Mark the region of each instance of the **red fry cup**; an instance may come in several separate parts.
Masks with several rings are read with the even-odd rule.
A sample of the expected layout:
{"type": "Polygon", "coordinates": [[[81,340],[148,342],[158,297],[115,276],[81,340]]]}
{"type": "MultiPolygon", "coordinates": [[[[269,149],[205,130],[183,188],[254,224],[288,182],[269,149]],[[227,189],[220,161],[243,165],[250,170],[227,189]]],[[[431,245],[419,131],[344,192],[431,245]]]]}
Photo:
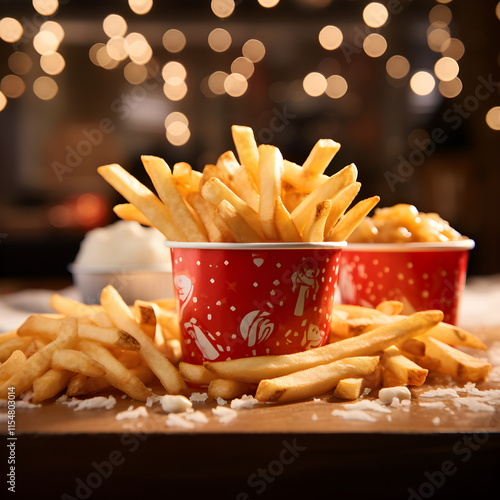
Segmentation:
{"type": "Polygon", "coordinates": [[[324,345],[327,341],[330,329],[330,314],[339,271],[340,253],[346,242],[334,243],[264,243],[260,244],[218,243],[189,243],[168,241],[167,245],[171,248],[174,285],[181,328],[183,359],[188,362],[198,364],[208,361],[219,361],[259,355],[293,353],[324,345]]]}
{"type": "Polygon", "coordinates": [[[374,307],[382,301],[393,300],[401,301],[404,305],[402,313],[407,315],[420,310],[438,309],[443,311],[445,322],[456,325],[461,297],[465,285],[469,252],[476,245],[472,239],[439,243],[404,243],[400,244],[370,243],[348,244],[341,255],[341,268],[338,286],[342,303],[370,307],[374,307]]]}

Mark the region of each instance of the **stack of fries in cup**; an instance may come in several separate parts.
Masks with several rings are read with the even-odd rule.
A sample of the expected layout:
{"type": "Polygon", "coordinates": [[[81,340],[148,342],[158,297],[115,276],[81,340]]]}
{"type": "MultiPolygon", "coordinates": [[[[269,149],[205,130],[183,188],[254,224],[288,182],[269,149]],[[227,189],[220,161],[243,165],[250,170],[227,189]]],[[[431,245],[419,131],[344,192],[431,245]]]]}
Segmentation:
{"type": "MultiPolygon", "coordinates": [[[[401,316],[402,303],[392,301],[384,302],[375,309],[357,306],[333,305],[331,313],[331,331],[328,345],[296,353],[250,357],[195,365],[182,360],[180,327],[174,300],[138,301],[128,306],[110,284],[102,291],[100,304],[88,305],[54,294],[49,303],[55,314],[34,314],[17,329],[0,336],[0,399],[6,399],[10,387],[15,387],[16,396],[32,388],[34,402],[46,401],[64,391],[69,396],[89,395],[114,388],[139,401],[144,401],[155,392],[189,395],[190,386],[206,386],[210,397],[228,399],[251,393],[262,402],[289,402],[320,395],[335,388],[334,396],[345,399],[356,399],[366,387],[419,386],[425,382],[429,371],[441,372],[461,381],[478,381],[487,377],[492,365],[454,346],[485,350],[484,344],[472,334],[443,322],[443,312],[432,310],[401,316]]],[[[215,165],[208,165],[200,173],[186,163],[175,164],[172,171],[162,158],[143,156],[142,162],[158,194],[154,193],[118,165],[102,166],[97,171],[129,202],[113,208],[119,217],[155,227],[170,241],[249,243],[264,242],[333,242],[346,240],[380,199],[376,196],[362,200],[349,208],[360,189],[355,165],[350,165],[328,178],[324,172],[341,145],[331,140],[319,140],[302,166],[284,160],[278,148],[270,145],[257,146],[252,129],[234,125],[232,131],[239,161],[231,151],[222,154],[215,165]]]]}

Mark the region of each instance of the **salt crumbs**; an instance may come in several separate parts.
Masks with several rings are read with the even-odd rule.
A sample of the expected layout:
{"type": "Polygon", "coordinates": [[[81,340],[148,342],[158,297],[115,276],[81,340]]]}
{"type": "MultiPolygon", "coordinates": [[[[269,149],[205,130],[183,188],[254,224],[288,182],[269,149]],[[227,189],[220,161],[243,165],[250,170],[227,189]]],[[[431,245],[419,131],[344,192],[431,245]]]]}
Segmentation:
{"type": "Polygon", "coordinates": [[[189,396],[190,401],[195,402],[205,402],[208,398],[208,394],[206,393],[194,392],[189,396]]]}
{"type": "Polygon", "coordinates": [[[88,410],[97,409],[112,409],[116,404],[116,400],[112,395],[107,398],[103,396],[96,397],[84,400],[74,400],[66,404],[70,406],[74,406],[74,411],[88,410]]]}
{"type": "Polygon", "coordinates": [[[134,409],[131,405],[127,410],[120,412],[115,416],[116,420],[135,419],[143,417],[149,417],[147,410],[145,406],[140,406],[134,409]]]}
{"type": "Polygon", "coordinates": [[[338,416],[343,418],[347,420],[357,420],[371,422],[375,422],[377,418],[375,418],[363,410],[344,410],[336,409],[331,412],[332,416],[338,416]]]}
{"type": "Polygon", "coordinates": [[[213,414],[218,417],[219,417],[219,422],[222,423],[228,423],[234,419],[237,415],[237,411],[233,409],[225,407],[226,406],[216,406],[218,407],[212,409],[213,414]]]}
{"type": "Polygon", "coordinates": [[[231,401],[230,407],[233,409],[237,410],[251,408],[256,404],[258,403],[258,400],[253,397],[254,396],[248,395],[243,395],[240,399],[236,398],[231,401]]]}

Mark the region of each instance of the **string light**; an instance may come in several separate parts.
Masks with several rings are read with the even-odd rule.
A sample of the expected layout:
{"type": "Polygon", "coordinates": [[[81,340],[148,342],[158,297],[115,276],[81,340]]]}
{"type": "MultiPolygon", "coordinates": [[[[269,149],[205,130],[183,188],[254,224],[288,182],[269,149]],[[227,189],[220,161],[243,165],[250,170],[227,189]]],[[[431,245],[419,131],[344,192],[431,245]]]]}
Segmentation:
{"type": "Polygon", "coordinates": [[[485,119],[486,119],[487,126],[494,130],[500,130],[500,106],[498,106],[491,108],[487,113],[485,119]]]}
{"type": "Polygon", "coordinates": [[[374,28],[378,28],[384,25],[388,18],[389,13],[386,7],[380,3],[376,2],[372,2],[365,7],[363,11],[363,19],[366,24],[370,27],[374,28]]]}
{"type": "Polygon", "coordinates": [[[233,12],[235,8],[235,4],[234,0],[212,0],[211,5],[212,12],[219,18],[226,18],[230,16],[233,12]]]}
{"type": "Polygon", "coordinates": [[[30,57],[24,52],[16,51],[9,56],[8,63],[9,68],[15,73],[19,75],[25,75],[31,70],[32,66],[32,62],[30,57]]]}
{"type": "Polygon", "coordinates": [[[40,66],[44,72],[50,75],[56,75],[62,72],[65,67],[65,62],[64,58],[60,53],[56,52],[52,52],[47,54],[43,54],[40,59],[40,66]]]}
{"type": "Polygon", "coordinates": [[[338,27],[331,25],[323,27],[318,36],[320,44],[324,49],[329,50],[334,50],[338,48],[341,44],[343,40],[343,35],[341,30],[338,27]]]}
{"type": "Polygon", "coordinates": [[[34,8],[40,15],[45,16],[50,16],[54,14],[58,10],[59,6],[58,0],[33,0],[32,3],[34,8]]]}
{"type": "Polygon", "coordinates": [[[453,59],[449,57],[442,57],[435,63],[434,70],[436,77],[442,81],[450,81],[457,77],[459,70],[459,66],[457,62],[453,59]]]}
{"type": "Polygon", "coordinates": [[[179,30],[175,29],[170,29],[163,34],[162,41],[163,45],[167,51],[173,53],[177,53],[183,50],[186,44],[186,38],[183,32],[179,30]]]}
{"type": "Polygon", "coordinates": [[[379,57],[384,54],[387,49],[387,42],[385,38],[381,35],[376,33],[371,33],[364,39],[363,44],[363,49],[366,54],[371,57],[375,58],[379,57]]]}
{"type": "Polygon", "coordinates": [[[348,85],[346,81],[342,76],[338,75],[331,75],[327,80],[326,94],[331,98],[336,99],[343,97],[346,93],[348,89],[348,85]]]}
{"type": "Polygon", "coordinates": [[[457,77],[452,80],[448,81],[440,81],[438,85],[438,89],[441,95],[446,98],[454,98],[458,96],[462,90],[463,86],[461,80],[457,77]]]}
{"type": "Polygon", "coordinates": [[[44,100],[51,100],[57,95],[58,91],[58,86],[56,82],[51,77],[45,76],[41,76],[34,81],[33,86],[33,90],[35,94],[39,99],[44,100]]]}
{"type": "Polygon", "coordinates": [[[0,91],[0,112],[4,109],[7,103],[7,99],[5,95],[0,91]]]}
{"type": "Polygon", "coordinates": [[[404,57],[399,55],[393,55],[386,63],[386,70],[389,75],[390,76],[395,79],[399,79],[403,78],[408,74],[410,67],[408,60],[404,57]]]}
{"type": "Polygon", "coordinates": [[[304,90],[308,95],[313,97],[317,97],[321,95],[326,92],[327,86],[327,81],[323,74],[316,72],[311,72],[304,78],[303,82],[303,86],[304,90]]]}
{"type": "Polygon", "coordinates": [[[413,92],[418,95],[423,96],[430,94],[434,89],[435,85],[435,81],[433,77],[429,72],[425,71],[419,71],[413,75],[410,81],[410,86],[413,92]]]}
{"type": "Polygon", "coordinates": [[[251,39],[244,43],[242,48],[242,52],[243,56],[247,58],[254,63],[261,61],[265,55],[266,51],[264,44],[259,40],[255,39],[251,39]]]}
{"type": "Polygon", "coordinates": [[[110,14],[104,19],[103,24],[103,30],[109,38],[118,37],[124,37],[127,31],[128,27],[126,22],[124,18],[117,14],[110,14]]]}
{"type": "Polygon", "coordinates": [[[153,0],[128,0],[129,6],[132,11],[136,14],[141,15],[147,14],[151,9],[153,5],[153,0]]]}
{"type": "Polygon", "coordinates": [[[211,49],[217,52],[223,52],[227,50],[231,46],[232,40],[230,33],[226,30],[222,28],[216,28],[209,33],[208,38],[208,43],[211,49]]]}
{"type": "Polygon", "coordinates": [[[17,98],[21,96],[24,92],[26,87],[24,82],[19,76],[15,75],[7,75],[0,81],[0,89],[6,97],[11,98],[17,98]]]}
{"type": "Polygon", "coordinates": [[[225,78],[224,83],[224,89],[227,94],[233,97],[239,97],[243,95],[246,91],[248,87],[248,83],[245,77],[238,73],[231,73],[225,78]]]}
{"type": "Polygon", "coordinates": [[[9,17],[5,17],[0,20],[0,39],[8,43],[14,43],[18,41],[22,37],[23,33],[23,28],[20,22],[13,18],[9,17]]]}

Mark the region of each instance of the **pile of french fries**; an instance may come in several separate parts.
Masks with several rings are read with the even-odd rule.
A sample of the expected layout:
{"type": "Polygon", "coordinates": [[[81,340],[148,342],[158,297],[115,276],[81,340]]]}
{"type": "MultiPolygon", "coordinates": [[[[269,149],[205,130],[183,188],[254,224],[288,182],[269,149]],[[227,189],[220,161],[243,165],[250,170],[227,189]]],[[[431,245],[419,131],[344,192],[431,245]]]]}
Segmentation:
{"type": "Polygon", "coordinates": [[[238,157],[231,151],[224,152],[214,165],[206,165],[200,173],[184,162],[176,163],[171,170],[163,159],[145,155],[141,157],[144,167],[156,190],[156,195],[118,164],[107,165],[98,168],[98,173],[130,203],[115,205],[114,212],[121,218],[156,227],[169,241],[228,242],[250,243],[270,241],[295,242],[344,241],[379,201],[379,196],[363,199],[348,209],[359,192],[361,185],[357,180],[357,169],[353,163],[329,177],[324,172],[341,146],[331,139],[322,139],[317,142],[302,166],[284,159],[278,148],[272,145],[262,144],[258,146],[252,128],[233,125],[232,134],[238,157]]]}
{"type": "Polygon", "coordinates": [[[382,303],[375,309],[357,306],[335,305],[332,312],[332,332],[327,345],[295,354],[252,357],[197,365],[182,361],[179,324],[173,300],[139,301],[128,307],[115,289],[109,285],[103,290],[100,305],[88,305],[54,294],[50,302],[55,314],[37,314],[30,316],[17,330],[0,335],[0,399],[7,399],[9,387],[15,387],[16,396],[31,389],[33,402],[39,403],[64,393],[68,396],[85,396],[116,389],[136,400],[144,401],[155,392],[187,395],[194,388],[204,387],[210,397],[226,400],[253,393],[258,401],[281,403],[316,397],[333,390],[333,396],[347,400],[358,399],[366,389],[396,386],[420,386],[425,383],[429,372],[440,372],[451,376],[459,382],[478,381],[486,378],[491,368],[490,364],[454,346],[485,350],[486,346],[475,336],[459,328],[442,322],[442,311],[425,311],[406,316],[399,315],[403,303],[392,301],[382,303]]]}

